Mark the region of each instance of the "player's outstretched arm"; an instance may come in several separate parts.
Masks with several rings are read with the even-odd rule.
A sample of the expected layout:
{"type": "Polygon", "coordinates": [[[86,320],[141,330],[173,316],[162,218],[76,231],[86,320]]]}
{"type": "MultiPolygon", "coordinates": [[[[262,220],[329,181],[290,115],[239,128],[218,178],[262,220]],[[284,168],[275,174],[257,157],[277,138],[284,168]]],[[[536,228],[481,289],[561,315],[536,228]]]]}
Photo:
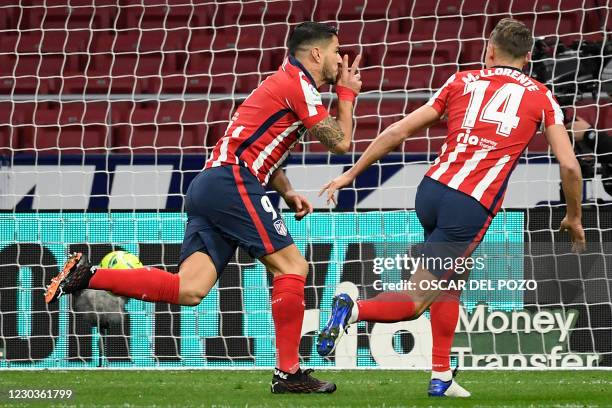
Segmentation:
{"type": "Polygon", "coordinates": [[[379,160],[393,150],[405,140],[422,129],[430,126],[440,119],[440,114],[433,108],[427,105],[424,105],[417,109],[401,120],[387,127],[368,147],[354,166],[346,172],[324,185],[319,194],[320,195],[327,191],[327,201],[336,203],[335,194],[336,191],[352,183],[354,179],[372,164],[379,160]]]}
{"type": "Polygon", "coordinates": [[[280,167],[273,172],[270,178],[268,185],[280,194],[288,205],[295,213],[295,218],[299,221],[308,214],[313,213],[313,207],[309,201],[306,198],[295,191],[285,173],[280,167]]]}
{"type": "Polygon", "coordinates": [[[344,55],[341,68],[336,85],[336,90],[338,97],[338,114],[337,118],[327,117],[309,129],[309,133],[317,139],[332,152],[338,154],[346,153],[350,148],[353,129],[353,108],[354,100],[361,88],[362,83],[358,71],[358,65],[362,55],[357,55],[352,65],[349,68],[348,61],[348,55],[344,55]]]}
{"type": "Polygon", "coordinates": [[[566,130],[561,124],[556,124],[547,127],[545,133],[547,140],[551,147],[556,158],[559,163],[562,186],[566,201],[567,206],[565,218],[561,221],[560,230],[569,232],[573,243],[573,248],[575,252],[579,252],[583,250],[585,246],[585,236],[581,221],[582,181],[581,170],[566,130]]]}

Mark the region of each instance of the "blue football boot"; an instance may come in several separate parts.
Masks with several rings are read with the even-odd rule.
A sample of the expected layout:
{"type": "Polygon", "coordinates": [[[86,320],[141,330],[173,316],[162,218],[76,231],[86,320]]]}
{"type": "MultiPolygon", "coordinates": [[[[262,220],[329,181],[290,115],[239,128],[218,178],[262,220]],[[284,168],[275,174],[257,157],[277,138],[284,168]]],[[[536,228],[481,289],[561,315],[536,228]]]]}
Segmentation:
{"type": "Polygon", "coordinates": [[[354,321],[351,321],[352,310],[355,303],[351,297],[347,293],[342,293],[335,296],[332,301],[332,309],[330,318],[324,328],[317,337],[317,350],[319,354],[324,357],[330,355],[335,349],[339,340],[346,331],[348,327],[354,321]]]}

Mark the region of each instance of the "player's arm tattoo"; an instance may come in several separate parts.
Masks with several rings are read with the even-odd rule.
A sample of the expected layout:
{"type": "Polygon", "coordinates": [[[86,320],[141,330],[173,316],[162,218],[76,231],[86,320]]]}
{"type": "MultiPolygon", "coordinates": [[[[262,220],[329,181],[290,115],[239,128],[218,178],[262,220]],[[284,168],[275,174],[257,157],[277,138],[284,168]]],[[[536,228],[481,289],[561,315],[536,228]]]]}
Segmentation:
{"type": "Polygon", "coordinates": [[[310,128],[308,132],[329,149],[333,149],[344,140],[344,134],[337,121],[337,120],[330,116],[328,116],[310,128]]]}

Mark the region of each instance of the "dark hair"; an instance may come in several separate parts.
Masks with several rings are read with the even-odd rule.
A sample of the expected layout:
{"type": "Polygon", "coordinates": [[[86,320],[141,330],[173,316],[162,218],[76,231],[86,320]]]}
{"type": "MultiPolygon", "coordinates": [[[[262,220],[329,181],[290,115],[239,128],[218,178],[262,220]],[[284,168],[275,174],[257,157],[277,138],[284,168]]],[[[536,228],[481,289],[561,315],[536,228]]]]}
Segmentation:
{"type": "Polygon", "coordinates": [[[287,46],[290,55],[295,55],[296,51],[305,46],[310,45],[316,42],[324,40],[330,40],[333,36],[337,36],[338,31],[337,28],[329,25],[316,22],[303,22],[296,26],[289,38],[287,46]]]}
{"type": "Polygon", "coordinates": [[[491,33],[490,39],[494,45],[507,55],[514,58],[519,58],[524,56],[531,51],[533,44],[533,37],[530,29],[529,29],[521,22],[517,20],[509,18],[505,18],[500,20],[491,33]]]}

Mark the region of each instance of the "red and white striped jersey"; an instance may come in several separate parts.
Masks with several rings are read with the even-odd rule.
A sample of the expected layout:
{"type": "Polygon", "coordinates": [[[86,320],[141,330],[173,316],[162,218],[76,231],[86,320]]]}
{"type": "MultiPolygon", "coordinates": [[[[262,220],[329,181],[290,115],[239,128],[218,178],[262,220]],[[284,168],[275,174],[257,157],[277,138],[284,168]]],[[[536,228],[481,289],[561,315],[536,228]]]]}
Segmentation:
{"type": "Polygon", "coordinates": [[[494,214],[500,209],[509,178],[518,159],[542,123],[546,127],[556,124],[563,124],[563,114],[551,92],[543,85],[513,67],[494,67],[490,69],[463,71],[451,76],[447,81],[432,97],[427,104],[437,110],[441,115],[446,112],[448,119],[448,134],[437,158],[425,175],[473,197],[494,214]]]}
{"type": "Polygon", "coordinates": [[[235,112],[222,138],[218,141],[206,163],[205,168],[227,165],[244,165],[263,185],[267,184],[270,176],[284,161],[293,147],[305,131],[329,115],[328,111],[323,105],[315,82],[307,70],[294,57],[287,57],[276,73],[266,78],[244,101],[235,112]]]}

